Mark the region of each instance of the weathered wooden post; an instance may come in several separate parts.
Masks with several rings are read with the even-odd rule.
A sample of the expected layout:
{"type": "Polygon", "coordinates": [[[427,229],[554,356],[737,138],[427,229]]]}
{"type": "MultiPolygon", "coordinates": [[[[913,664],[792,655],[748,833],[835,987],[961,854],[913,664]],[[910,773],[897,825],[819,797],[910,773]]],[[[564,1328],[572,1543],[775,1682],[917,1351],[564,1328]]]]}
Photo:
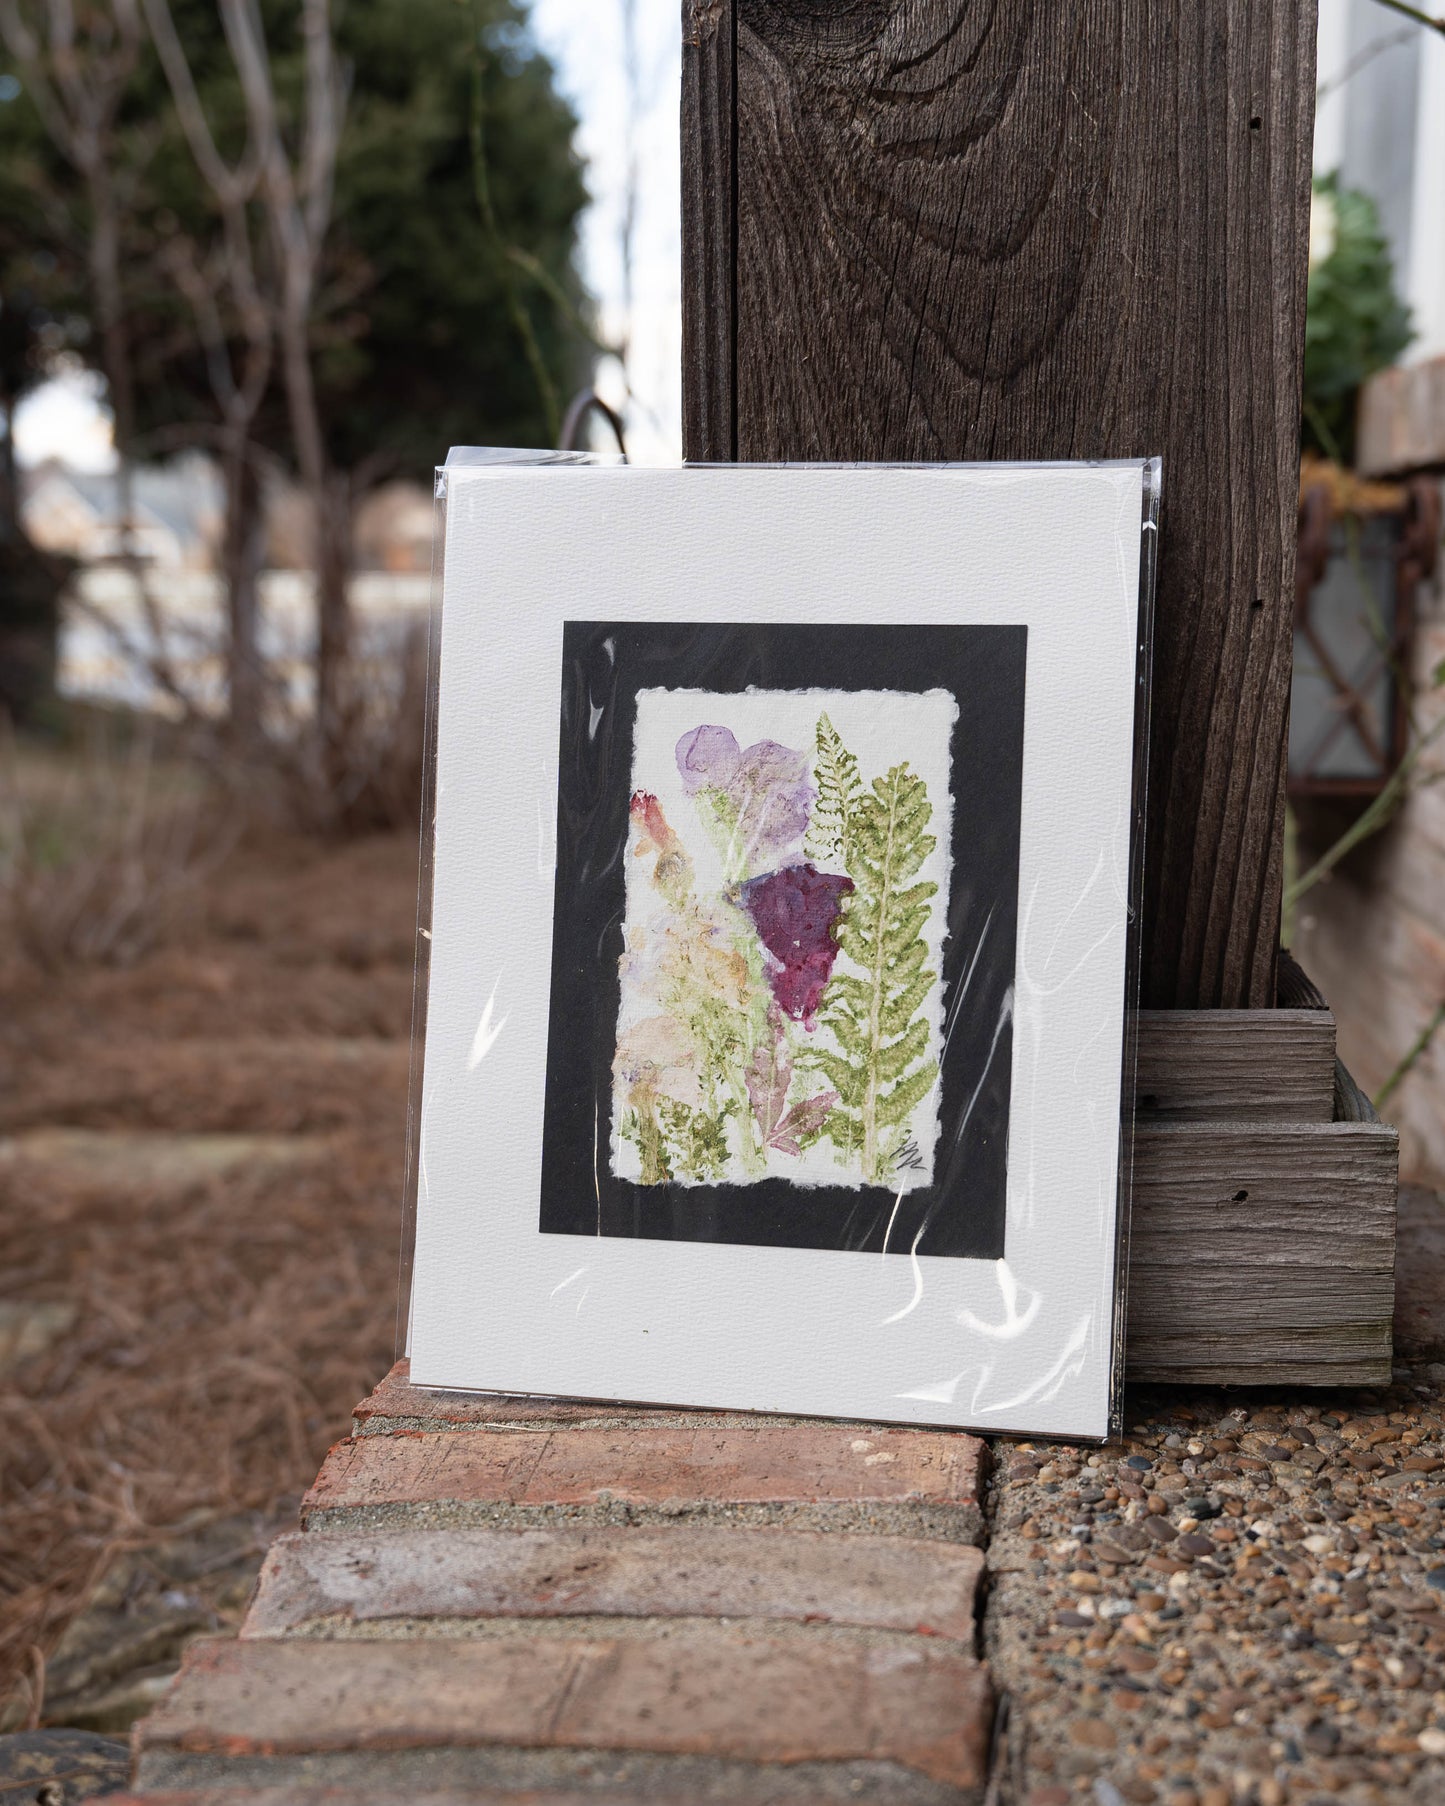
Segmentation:
{"type": "Polygon", "coordinates": [[[1315,40],[1315,0],[1015,0],[683,0],[684,426],[686,455],[697,460],[1164,458],[1143,936],[1145,1005],[1160,1013],[1145,1033],[1140,1106],[1158,1120],[1140,1134],[1130,1369],[1179,1377],[1368,1379],[1389,1370],[1394,1134],[1374,1124],[1332,1122],[1333,1022],[1318,1010],[1276,1011],[1315,40]],[[1277,1270],[1261,1298],[1259,1261],[1277,1270]]]}

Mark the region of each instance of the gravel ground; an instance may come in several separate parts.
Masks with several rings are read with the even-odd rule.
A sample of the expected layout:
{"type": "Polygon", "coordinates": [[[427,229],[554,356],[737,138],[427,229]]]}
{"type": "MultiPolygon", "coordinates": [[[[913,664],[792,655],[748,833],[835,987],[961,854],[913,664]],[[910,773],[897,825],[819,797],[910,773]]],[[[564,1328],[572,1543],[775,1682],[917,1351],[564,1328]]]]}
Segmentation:
{"type": "Polygon", "coordinates": [[[1011,1699],[1009,1775],[1017,1806],[1167,1802],[1169,1806],[1280,1806],[1329,1801],[1351,1806],[1438,1806],[1445,1790],[1445,1364],[1398,1368],[1389,1390],[1319,1394],[1142,1390],[1129,1399],[1124,1440],[1101,1449],[1015,1442],[996,1443],[985,1645],[996,1683],[1011,1699]]]}

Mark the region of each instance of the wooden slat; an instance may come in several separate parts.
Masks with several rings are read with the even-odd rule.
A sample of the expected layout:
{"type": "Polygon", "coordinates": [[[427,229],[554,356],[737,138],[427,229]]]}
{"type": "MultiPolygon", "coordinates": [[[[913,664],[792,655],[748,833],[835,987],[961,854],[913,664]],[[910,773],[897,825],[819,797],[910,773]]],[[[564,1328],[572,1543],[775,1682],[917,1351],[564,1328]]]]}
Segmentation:
{"type": "Polygon", "coordinates": [[[1127,1367],[1129,1378],[1241,1384],[1288,1383],[1319,1385],[1386,1382],[1390,1376],[1398,1135],[1386,1125],[1358,1122],[1292,1124],[1227,1122],[1141,1125],[1136,1132],[1127,1319],[1127,1367]]]}
{"type": "Polygon", "coordinates": [[[690,458],[940,460],[1164,456],[1144,932],[1145,1000],[1155,1007],[1269,1007],[1279,918],[1315,29],[1314,0],[1082,0],[1076,5],[983,5],[964,0],[691,0],[685,18],[707,23],[706,54],[691,51],[684,107],[686,448],[690,458]],[[731,240],[736,264],[724,273],[720,251],[731,240]]]}
{"type": "Polygon", "coordinates": [[[1360,394],[1356,463],[1361,474],[1372,477],[1398,476],[1445,468],[1445,357],[1436,357],[1420,363],[1382,370],[1365,383],[1360,394]]]}
{"type": "Polygon", "coordinates": [[[1136,1106],[1141,1123],[1165,1116],[1192,1120],[1330,1122],[1334,1115],[1335,1021],[1329,1011],[1280,1009],[1256,1011],[1144,1011],[1139,1015],[1136,1106]]]}
{"type": "Polygon", "coordinates": [[[683,316],[683,417],[689,458],[725,462],[735,459],[734,228],[734,17],[731,0],[684,0],[682,72],[682,249],[684,269],[692,273],[691,286],[685,284],[683,316]],[[700,291],[709,297],[705,308],[694,303],[700,291]]]}

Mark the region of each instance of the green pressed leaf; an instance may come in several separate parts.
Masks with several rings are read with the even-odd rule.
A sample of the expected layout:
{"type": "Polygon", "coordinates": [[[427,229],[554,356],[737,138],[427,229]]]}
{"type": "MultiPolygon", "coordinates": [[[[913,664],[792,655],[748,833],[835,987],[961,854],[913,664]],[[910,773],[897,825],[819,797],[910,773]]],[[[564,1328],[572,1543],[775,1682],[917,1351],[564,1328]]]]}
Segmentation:
{"type": "Polygon", "coordinates": [[[725,1125],[734,1107],[730,1100],[715,1112],[696,1110],[675,1099],[661,1098],[658,1102],[658,1114],[666,1130],[667,1161],[675,1172],[696,1180],[720,1177],[728,1159],[725,1125]]]}
{"type": "Polygon", "coordinates": [[[860,1066],[824,1049],[817,1049],[809,1052],[805,1063],[809,1068],[822,1072],[837,1092],[842,1105],[856,1107],[860,1106],[863,1087],[860,1066]]]}
{"type": "Polygon", "coordinates": [[[668,1151],[664,1131],[649,1102],[643,1109],[627,1111],[621,1122],[620,1133],[623,1138],[632,1141],[638,1150],[642,1168],[640,1182],[646,1185],[665,1183],[674,1177],[668,1159],[668,1151]]]}
{"type": "Polygon", "coordinates": [[[894,911],[910,909],[929,900],[938,893],[938,885],[931,881],[924,881],[898,893],[893,900],[894,911]]]}
{"type": "Polygon", "coordinates": [[[837,1105],[823,1124],[822,1134],[831,1140],[843,1159],[847,1160],[861,1152],[863,1144],[863,1133],[860,1118],[837,1105]]]}
{"type": "Polygon", "coordinates": [[[839,973],[834,976],[831,986],[833,1002],[844,1002],[856,1008],[866,1009],[870,998],[869,987],[862,981],[846,974],[839,973]]]}
{"type": "Polygon", "coordinates": [[[894,958],[886,962],[888,976],[894,985],[900,985],[906,982],[927,957],[927,949],[921,939],[916,939],[894,958]]]}

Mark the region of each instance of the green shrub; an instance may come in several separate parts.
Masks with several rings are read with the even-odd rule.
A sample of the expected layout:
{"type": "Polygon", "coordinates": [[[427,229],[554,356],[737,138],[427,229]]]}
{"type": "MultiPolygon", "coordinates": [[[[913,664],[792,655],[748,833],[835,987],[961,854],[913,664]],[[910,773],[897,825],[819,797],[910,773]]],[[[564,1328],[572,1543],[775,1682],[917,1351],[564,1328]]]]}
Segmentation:
{"type": "Polygon", "coordinates": [[[1357,393],[1366,377],[1396,360],[1413,336],[1409,312],[1396,293],[1392,261],[1374,200],[1362,192],[1342,187],[1336,173],[1315,180],[1305,338],[1303,398],[1303,444],[1347,464],[1353,456],[1357,393]]]}

